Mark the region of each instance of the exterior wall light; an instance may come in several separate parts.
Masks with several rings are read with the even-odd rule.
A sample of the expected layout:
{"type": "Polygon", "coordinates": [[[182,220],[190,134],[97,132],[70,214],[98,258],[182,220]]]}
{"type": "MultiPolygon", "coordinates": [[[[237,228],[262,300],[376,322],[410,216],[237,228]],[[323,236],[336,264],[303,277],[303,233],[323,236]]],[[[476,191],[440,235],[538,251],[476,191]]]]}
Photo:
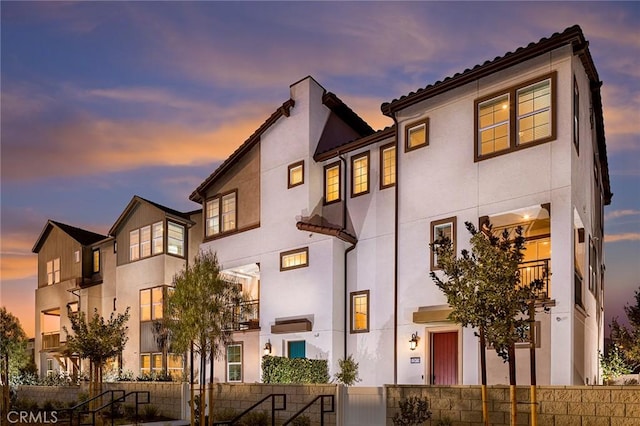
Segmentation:
{"type": "Polygon", "coordinates": [[[270,355],[272,350],[272,346],[270,342],[270,340],[268,340],[265,344],[263,351],[263,353],[266,357],[266,355],[270,355]]]}
{"type": "Polygon", "coordinates": [[[417,332],[413,333],[410,340],[409,339],[409,344],[410,350],[415,350],[417,347],[419,338],[417,332]]]}

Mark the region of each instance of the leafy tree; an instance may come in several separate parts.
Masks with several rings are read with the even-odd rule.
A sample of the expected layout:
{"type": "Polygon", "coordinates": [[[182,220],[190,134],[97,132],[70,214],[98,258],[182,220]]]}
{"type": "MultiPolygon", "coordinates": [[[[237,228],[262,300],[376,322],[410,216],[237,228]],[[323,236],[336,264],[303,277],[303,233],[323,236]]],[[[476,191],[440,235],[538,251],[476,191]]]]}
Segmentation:
{"type": "MultiPolygon", "coordinates": [[[[207,359],[210,361],[210,385],[213,385],[213,360],[222,357],[226,346],[231,340],[231,326],[242,308],[245,298],[237,284],[226,279],[221,274],[222,269],[215,254],[208,250],[197,255],[194,260],[174,277],[174,290],[167,295],[167,313],[165,317],[165,326],[169,332],[172,351],[179,353],[190,351],[199,355],[200,361],[200,401],[204,401],[204,384],[207,359]]],[[[204,425],[204,409],[200,409],[199,424],[204,425]]],[[[210,392],[209,403],[210,413],[213,409],[212,392],[210,392]]],[[[194,420],[192,415],[192,426],[194,420]]]]}
{"type": "Polygon", "coordinates": [[[610,325],[611,331],[610,337],[615,343],[626,363],[634,370],[640,369],[640,287],[635,292],[635,305],[626,305],[624,308],[630,326],[629,328],[619,323],[617,318],[613,319],[610,325]]]}
{"type": "Polygon", "coordinates": [[[338,359],[339,368],[339,372],[335,373],[335,380],[347,386],[351,386],[362,380],[359,378],[358,371],[359,365],[353,358],[351,354],[345,359],[338,359]]]}
{"type": "Polygon", "coordinates": [[[614,343],[606,354],[599,353],[599,359],[602,372],[603,381],[605,385],[613,381],[617,378],[624,374],[627,374],[631,372],[631,368],[627,365],[621,352],[622,352],[619,346],[614,343]]]}
{"type": "Polygon", "coordinates": [[[95,310],[90,320],[87,320],[84,312],[80,312],[78,315],[70,316],[70,320],[73,334],[70,334],[66,327],[62,327],[67,335],[67,345],[65,353],[68,357],[76,354],[82,359],[88,359],[90,363],[90,396],[97,394],[101,389],[103,367],[107,360],[119,355],[123,350],[128,339],[127,335],[128,329],[126,323],[129,318],[129,306],[123,314],[112,313],[107,321],[95,310]]]}
{"type": "Polygon", "coordinates": [[[520,227],[515,229],[515,238],[511,238],[507,229],[498,237],[493,234],[491,224],[479,232],[471,223],[466,221],[465,225],[471,236],[471,251],[461,250],[461,257],[457,257],[450,239],[440,235],[431,246],[437,256],[438,264],[443,273],[431,272],[431,277],[446,296],[452,311],[449,318],[465,327],[474,327],[480,340],[481,352],[481,372],[484,422],[488,424],[488,416],[486,390],[486,366],[485,349],[487,343],[491,344],[499,356],[509,363],[509,374],[512,391],[512,423],[515,422],[516,407],[515,402],[516,368],[515,363],[515,343],[524,340],[530,323],[529,312],[531,301],[535,299],[536,293],[542,286],[542,281],[538,280],[531,283],[520,282],[519,264],[522,260],[525,240],[520,227]]]}
{"type": "Polygon", "coordinates": [[[26,334],[22,328],[19,320],[3,306],[0,309],[0,383],[2,386],[2,401],[0,413],[4,419],[8,412],[10,403],[9,380],[9,376],[10,364],[13,364],[11,360],[23,359],[26,347],[26,334]]]}

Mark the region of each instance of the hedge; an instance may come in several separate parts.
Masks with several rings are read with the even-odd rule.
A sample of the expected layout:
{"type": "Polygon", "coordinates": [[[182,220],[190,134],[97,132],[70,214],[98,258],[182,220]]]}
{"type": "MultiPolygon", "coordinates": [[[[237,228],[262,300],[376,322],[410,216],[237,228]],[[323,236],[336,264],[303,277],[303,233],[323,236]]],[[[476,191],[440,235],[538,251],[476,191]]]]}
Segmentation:
{"type": "Polygon", "coordinates": [[[262,379],[263,383],[282,383],[286,384],[293,383],[323,383],[329,383],[328,360],[315,360],[304,358],[290,358],[270,356],[264,356],[262,360],[262,379]]]}

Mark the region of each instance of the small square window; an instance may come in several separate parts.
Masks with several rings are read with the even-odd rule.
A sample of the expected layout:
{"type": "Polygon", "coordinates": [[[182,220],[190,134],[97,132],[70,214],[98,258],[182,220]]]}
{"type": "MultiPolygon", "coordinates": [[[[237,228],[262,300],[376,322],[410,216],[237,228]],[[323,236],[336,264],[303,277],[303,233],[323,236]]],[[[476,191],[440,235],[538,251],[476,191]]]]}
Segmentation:
{"type": "Polygon", "coordinates": [[[405,130],[405,151],[408,151],[429,145],[428,144],[429,119],[425,117],[425,119],[415,122],[407,124],[405,130]]]}
{"type": "Polygon", "coordinates": [[[308,266],[308,247],[294,250],[280,253],[280,270],[282,271],[299,268],[306,267],[308,266]]]}
{"type": "Polygon", "coordinates": [[[299,162],[292,164],[288,166],[288,188],[292,188],[296,186],[304,184],[304,161],[299,161],[299,162]]]}
{"type": "MultiPolygon", "coordinates": [[[[446,237],[451,241],[454,254],[456,251],[456,217],[452,217],[432,222],[431,223],[431,243],[434,244],[437,239],[441,237],[446,237]]],[[[431,251],[431,270],[435,270],[439,269],[437,255],[433,249],[431,251]]]]}

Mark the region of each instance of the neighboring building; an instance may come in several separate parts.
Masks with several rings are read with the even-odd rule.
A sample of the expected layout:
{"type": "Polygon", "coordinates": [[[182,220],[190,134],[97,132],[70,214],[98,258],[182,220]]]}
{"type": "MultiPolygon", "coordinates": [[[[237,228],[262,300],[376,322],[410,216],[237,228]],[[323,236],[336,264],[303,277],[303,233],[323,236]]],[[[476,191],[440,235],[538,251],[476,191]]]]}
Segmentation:
{"type": "MultiPolygon", "coordinates": [[[[392,118],[395,125],[376,132],[335,95],[309,77],[292,84],[289,98],[189,196],[202,210],[182,214],[135,196],[106,237],[97,235],[94,241],[76,241],[88,256],[87,270],[74,272],[79,284],[66,286],[88,296],[86,307],[81,296],[80,310],[98,304],[103,315],[131,306],[130,339],[122,358],[123,368],[140,373],[159,369],[177,374],[183,358],[157,348],[151,322],[162,314],[163,299],[175,273],[200,250],[215,250],[227,276],[242,285],[254,309],[233,324],[233,342],[214,368],[217,382],[260,382],[262,354],[327,359],[333,375],[341,358],[353,354],[364,386],[391,383],[479,384],[479,343],[473,332],[447,320],[447,300],[428,275],[438,264],[428,246],[440,232],[450,236],[459,251],[470,246],[464,222],[493,223],[495,232],[523,225],[528,245],[521,271],[526,278],[546,278],[539,305],[549,309],[536,317],[538,384],[582,384],[599,382],[598,351],[604,346],[603,283],[603,207],[611,201],[599,79],[580,27],[572,28],[382,105],[382,113],[392,118]],[[94,248],[100,247],[102,285],[98,285],[90,263],[94,248]]],[[[488,349],[489,383],[508,383],[507,367],[488,349]]],[[[41,293],[48,290],[46,265],[53,256],[39,249],[49,240],[44,231],[38,242],[41,293]]],[[[37,292],[37,313],[58,312],[77,297],[62,291],[66,299],[46,304],[37,292]]],[[[528,382],[528,350],[517,350],[519,384],[528,382]]],[[[35,351],[42,353],[41,337],[35,351]]]]}

